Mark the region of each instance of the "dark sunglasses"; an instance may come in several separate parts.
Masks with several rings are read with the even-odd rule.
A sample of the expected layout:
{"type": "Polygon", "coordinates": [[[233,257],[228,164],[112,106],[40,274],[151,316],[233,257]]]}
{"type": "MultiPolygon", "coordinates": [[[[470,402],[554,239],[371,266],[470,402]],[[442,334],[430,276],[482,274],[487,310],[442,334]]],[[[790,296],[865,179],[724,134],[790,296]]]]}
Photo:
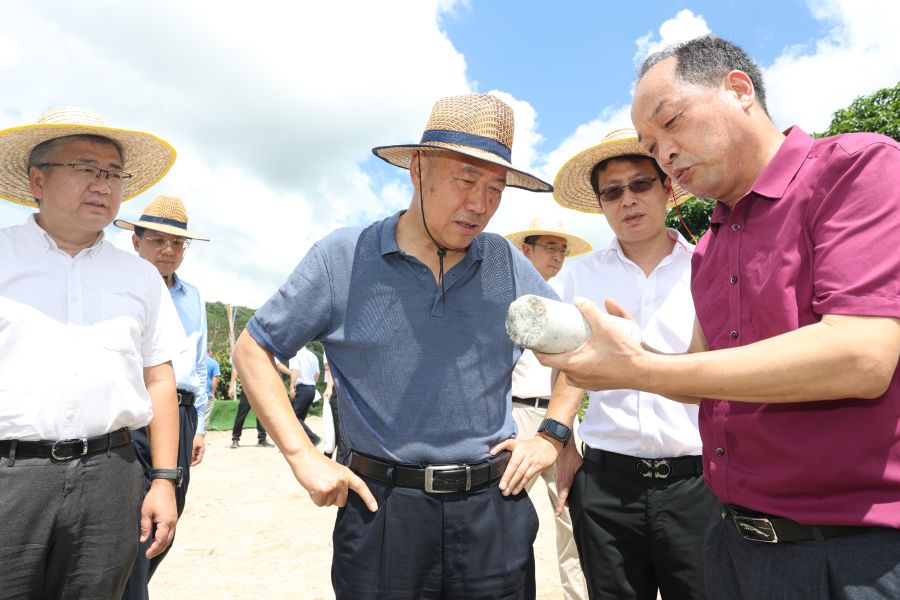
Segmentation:
{"type": "Polygon", "coordinates": [[[625,192],[625,188],[636,194],[644,193],[648,191],[652,188],[658,177],[654,176],[652,177],[641,177],[634,180],[624,186],[611,186],[599,191],[598,194],[600,200],[615,201],[621,199],[625,192]]]}

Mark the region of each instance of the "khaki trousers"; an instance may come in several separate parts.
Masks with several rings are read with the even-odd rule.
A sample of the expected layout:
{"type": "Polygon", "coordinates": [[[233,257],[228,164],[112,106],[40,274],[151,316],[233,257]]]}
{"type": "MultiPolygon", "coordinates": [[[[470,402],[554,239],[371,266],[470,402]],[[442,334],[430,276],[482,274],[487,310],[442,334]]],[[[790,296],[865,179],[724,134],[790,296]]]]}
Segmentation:
{"type": "MultiPolygon", "coordinates": [[[[586,600],[588,595],[576,545],[573,537],[572,524],[567,506],[556,520],[556,537],[560,576],[566,600],[586,600]]],[[[541,422],[545,417],[546,410],[528,406],[513,402],[512,415],[518,427],[518,439],[526,439],[534,436],[541,422]]],[[[556,483],[556,466],[553,465],[541,473],[547,488],[551,511],[554,511],[558,498],[556,483]]],[[[526,489],[529,493],[536,479],[531,480],[526,489]]],[[[536,499],[532,498],[537,510],[539,504],[536,499]]],[[[578,444],[574,435],[571,443],[578,444]]]]}

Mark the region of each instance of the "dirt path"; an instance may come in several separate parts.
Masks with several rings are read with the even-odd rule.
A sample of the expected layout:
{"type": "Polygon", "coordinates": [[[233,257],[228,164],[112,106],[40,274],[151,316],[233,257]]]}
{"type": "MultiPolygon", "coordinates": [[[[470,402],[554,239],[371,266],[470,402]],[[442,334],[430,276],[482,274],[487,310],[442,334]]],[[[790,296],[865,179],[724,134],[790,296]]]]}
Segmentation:
{"type": "MultiPolygon", "coordinates": [[[[269,599],[334,600],[330,580],[331,536],[336,508],[317,508],[295,480],[285,460],[275,448],[256,448],[256,429],[245,429],[243,436],[244,447],[230,450],[230,432],[213,431],[207,434],[207,452],[203,463],[192,471],[186,508],[178,527],[174,546],[152,580],[150,589],[152,600],[178,600],[198,596],[220,600],[269,599]]],[[[541,523],[535,546],[538,598],[542,600],[561,600],[562,596],[556,564],[554,527],[543,481],[538,480],[532,491],[541,523]]],[[[311,416],[309,424],[317,432],[321,432],[321,421],[311,416]]]]}

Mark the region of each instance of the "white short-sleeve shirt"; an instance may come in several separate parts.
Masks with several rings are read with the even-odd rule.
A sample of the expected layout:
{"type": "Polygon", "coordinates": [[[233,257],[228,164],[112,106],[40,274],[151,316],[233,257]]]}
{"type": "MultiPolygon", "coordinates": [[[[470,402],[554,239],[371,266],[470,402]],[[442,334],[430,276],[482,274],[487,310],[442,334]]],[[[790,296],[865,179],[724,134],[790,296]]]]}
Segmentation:
{"type": "Polygon", "coordinates": [[[298,374],[295,385],[315,385],[318,379],[319,367],[318,359],[314,353],[304,347],[292,358],[291,358],[288,365],[291,370],[297,370],[298,374]]]}
{"type": "MultiPolygon", "coordinates": [[[[643,341],[657,350],[672,353],[686,353],[692,337],[695,314],[690,288],[691,259],[693,248],[676,230],[670,229],[668,234],[677,239],[670,254],[663,258],[648,277],[638,265],[626,257],[618,241],[614,239],[609,246],[572,265],[565,279],[563,299],[571,303],[575,297],[587,298],[602,308],[606,298],[613,298],[636,319],[641,328],[643,341]]],[[[673,401],[652,393],[624,389],[590,393],[590,403],[578,432],[584,442],[591,447],[636,457],[659,458],[701,454],[701,442],[697,425],[698,407],[673,401]]]]}
{"type": "Polygon", "coordinates": [[[153,264],[114,247],[100,235],[96,243],[73,257],[59,249],[51,237],[39,227],[33,215],[22,225],[0,229],[0,422],[0,439],[37,440],[59,440],[100,435],[124,427],[135,428],[149,424],[153,411],[143,378],[143,369],[171,360],[186,344],[185,335],[169,293],[153,264]]]}

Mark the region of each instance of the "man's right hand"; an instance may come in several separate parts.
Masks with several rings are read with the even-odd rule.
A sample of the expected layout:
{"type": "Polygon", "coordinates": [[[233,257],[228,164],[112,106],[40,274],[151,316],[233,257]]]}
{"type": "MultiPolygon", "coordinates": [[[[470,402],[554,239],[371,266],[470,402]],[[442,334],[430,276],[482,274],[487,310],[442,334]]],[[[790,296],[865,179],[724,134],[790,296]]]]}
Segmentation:
{"type": "Polygon", "coordinates": [[[348,468],[326,457],[314,448],[303,451],[303,455],[296,460],[288,460],[298,482],[306,489],[314,503],[318,506],[335,506],[342,507],[347,504],[348,494],[351,490],[358,494],[370,511],[375,512],[378,508],[377,502],[365,482],[348,468]]]}
{"type": "Polygon", "coordinates": [[[557,472],[556,479],[558,499],[555,509],[556,517],[560,516],[567,503],[568,496],[574,479],[575,473],[581,468],[583,461],[574,444],[570,444],[560,452],[557,461],[557,472]]]}

